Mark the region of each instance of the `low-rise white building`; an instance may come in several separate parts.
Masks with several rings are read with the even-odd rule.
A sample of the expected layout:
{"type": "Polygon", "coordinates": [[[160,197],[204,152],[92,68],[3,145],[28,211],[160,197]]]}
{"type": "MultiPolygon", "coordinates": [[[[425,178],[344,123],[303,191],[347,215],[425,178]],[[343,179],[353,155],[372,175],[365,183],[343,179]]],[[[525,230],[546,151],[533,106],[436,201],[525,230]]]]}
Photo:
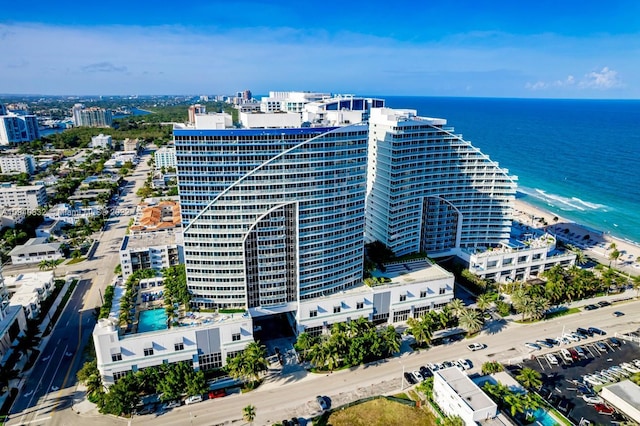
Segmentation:
{"type": "Polygon", "coordinates": [[[275,112],[271,113],[254,113],[240,112],[240,121],[244,127],[249,128],[298,128],[301,126],[302,122],[300,114],[296,113],[275,112]]]}
{"type": "Polygon", "coordinates": [[[13,264],[29,264],[38,263],[44,260],[56,260],[63,259],[63,254],[59,243],[48,243],[46,238],[30,238],[25,244],[14,247],[9,253],[13,264]]]}
{"type": "Polygon", "coordinates": [[[604,386],[601,391],[600,396],[609,404],[614,407],[635,422],[640,424],[640,387],[631,381],[629,380],[623,380],[618,383],[604,386]]]}
{"type": "Polygon", "coordinates": [[[41,309],[41,302],[47,299],[52,293],[54,289],[54,276],[53,272],[33,272],[31,273],[24,273],[13,276],[9,276],[5,277],[5,283],[8,291],[13,294],[10,300],[10,305],[22,306],[27,319],[36,319],[40,313],[41,309]]]}
{"type": "Polygon", "coordinates": [[[234,356],[243,350],[247,344],[253,341],[253,323],[250,316],[238,314],[213,315],[207,320],[192,325],[176,326],[162,330],[120,335],[116,318],[100,319],[94,330],[93,336],[98,368],[101,374],[103,384],[108,387],[127,374],[144,368],[183,361],[190,362],[194,369],[210,369],[225,366],[228,356],[234,356]]]}
{"type": "Polygon", "coordinates": [[[35,232],[37,238],[45,238],[47,239],[52,236],[56,235],[61,228],[64,223],[57,220],[45,219],[42,224],[39,225],[35,232]]]}
{"type": "Polygon", "coordinates": [[[175,147],[163,147],[155,151],[154,156],[155,169],[157,170],[173,168],[176,169],[176,151],[175,147]]]}
{"type": "Polygon", "coordinates": [[[75,202],[72,204],[62,203],[54,206],[48,211],[45,213],[44,218],[50,221],[56,221],[71,225],[75,225],[80,220],[88,221],[91,218],[102,214],[102,206],[94,202],[92,205],[84,206],[81,203],[75,202]]]}
{"type": "Polygon", "coordinates": [[[143,269],[153,269],[159,271],[165,268],[183,263],[183,250],[181,240],[177,234],[169,230],[167,231],[161,231],[145,232],[128,235],[124,237],[119,251],[122,274],[125,279],[135,271],[143,269]]]}
{"type": "Polygon", "coordinates": [[[36,161],[32,155],[24,154],[17,155],[12,155],[0,156],[0,174],[15,174],[26,173],[30,175],[34,173],[37,167],[36,161]]]}
{"type": "Polygon", "coordinates": [[[43,214],[37,211],[39,207],[46,205],[47,201],[46,188],[40,185],[20,186],[14,185],[7,183],[0,184],[0,206],[16,208],[25,210],[25,214],[43,214]]]}
{"type": "Polygon", "coordinates": [[[512,239],[507,243],[497,248],[492,248],[479,252],[463,252],[462,257],[469,262],[469,271],[483,279],[501,282],[523,281],[536,276],[558,264],[564,267],[569,267],[575,264],[576,254],[569,251],[564,251],[556,249],[556,237],[546,233],[541,235],[529,234],[520,239],[512,239]]]}
{"type": "Polygon", "coordinates": [[[460,416],[467,426],[474,426],[479,422],[496,417],[498,414],[497,404],[490,399],[472,380],[457,367],[453,367],[440,370],[434,372],[433,391],[434,400],[443,412],[449,416],[460,416]]]}
{"type": "MultiPolygon", "coordinates": [[[[378,324],[382,323],[391,324],[404,322],[409,318],[418,318],[429,310],[442,308],[453,299],[454,275],[425,259],[392,263],[385,265],[385,272],[375,271],[373,279],[367,280],[371,285],[364,285],[321,298],[299,301],[296,316],[298,331],[316,334],[327,332],[332,324],[352,320],[363,317],[378,324]]],[[[273,313],[284,312],[295,308],[295,303],[291,307],[284,305],[275,309],[255,308],[249,310],[254,317],[273,313]]]]}
{"type": "Polygon", "coordinates": [[[112,144],[112,136],[108,135],[105,135],[101,133],[100,135],[94,136],[91,138],[91,142],[89,146],[92,148],[111,148],[112,144]]]}

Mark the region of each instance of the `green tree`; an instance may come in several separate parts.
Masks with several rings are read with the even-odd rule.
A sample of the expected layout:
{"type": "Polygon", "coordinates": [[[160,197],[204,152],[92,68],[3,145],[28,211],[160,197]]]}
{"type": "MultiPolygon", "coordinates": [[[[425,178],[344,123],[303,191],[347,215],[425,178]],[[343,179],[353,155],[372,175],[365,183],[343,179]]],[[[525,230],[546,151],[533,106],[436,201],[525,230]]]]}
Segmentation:
{"type": "Polygon", "coordinates": [[[416,386],[416,388],[418,391],[423,393],[427,398],[428,399],[432,400],[433,398],[433,381],[434,381],[433,377],[429,377],[416,386]]]}
{"type": "Polygon", "coordinates": [[[542,385],[541,374],[537,371],[528,367],[524,367],[521,371],[516,377],[516,378],[525,388],[530,389],[538,389],[542,385]]]}
{"type": "Polygon", "coordinates": [[[466,308],[463,301],[460,299],[455,299],[451,300],[447,305],[450,310],[454,316],[458,317],[458,318],[465,312],[466,308]]]}
{"type": "Polygon", "coordinates": [[[472,309],[465,309],[461,314],[458,319],[460,327],[467,331],[468,333],[472,334],[476,333],[482,329],[483,324],[483,320],[480,314],[476,310],[472,309]]]}
{"type": "Polygon", "coordinates": [[[484,312],[491,308],[493,304],[492,296],[488,293],[485,293],[477,297],[476,302],[477,308],[484,312]]]}
{"type": "Polygon", "coordinates": [[[256,410],[255,406],[251,405],[250,405],[243,407],[243,413],[242,411],[243,419],[248,423],[252,424],[255,419],[256,415],[256,410]]]}
{"type": "Polygon", "coordinates": [[[481,369],[482,373],[486,375],[491,374],[505,370],[504,369],[504,368],[501,363],[500,363],[496,361],[490,361],[483,363],[481,369]]]}
{"type": "Polygon", "coordinates": [[[266,358],[266,347],[258,342],[250,342],[245,349],[241,353],[234,357],[227,360],[227,369],[231,377],[236,378],[242,378],[246,380],[259,380],[261,371],[262,372],[268,369],[268,362],[266,358]]]}
{"type": "Polygon", "coordinates": [[[303,359],[306,359],[308,352],[314,344],[316,344],[318,339],[308,333],[304,332],[299,334],[294,346],[303,359]]]}
{"type": "Polygon", "coordinates": [[[430,317],[424,315],[417,319],[415,318],[410,318],[407,320],[408,332],[412,334],[419,345],[423,344],[427,344],[431,341],[432,335],[430,317]]]}
{"type": "Polygon", "coordinates": [[[139,394],[136,385],[136,380],[132,373],[121,378],[113,385],[109,388],[109,392],[104,397],[104,401],[101,413],[109,413],[117,415],[130,415],[139,402],[139,394]]]}
{"type": "Polygon", "coordinates": [[[384,328],[381,333],[381,337],[387,354],[388,355],[399,352],[400,350],[402,339],[400,333],[398,333],[394,327],[390,325],[384,328]]]}
{"type": "Polygon", "coordinates": [[[443,419],[442,426],[464,426],[465,424],[464,420],[459,416],[455,415],[456,416],[448,416],[443,419]]]}

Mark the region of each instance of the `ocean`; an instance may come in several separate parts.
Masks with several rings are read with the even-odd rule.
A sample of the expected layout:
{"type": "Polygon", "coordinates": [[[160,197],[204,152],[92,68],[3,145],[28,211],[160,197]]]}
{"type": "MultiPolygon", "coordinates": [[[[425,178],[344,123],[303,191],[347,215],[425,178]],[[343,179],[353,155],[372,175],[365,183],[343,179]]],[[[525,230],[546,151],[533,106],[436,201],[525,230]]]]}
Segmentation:
{"type": "Polygon", "coordinates": [[[518,177],[518,197],[527,202],[589,227],[629,241],[640,242],[640,117],[640,100],[577,100],[419,97],[398,97],[382,96],[389,107],[416,109],[420,116],[443,118],[464,138],[518,177]]]}

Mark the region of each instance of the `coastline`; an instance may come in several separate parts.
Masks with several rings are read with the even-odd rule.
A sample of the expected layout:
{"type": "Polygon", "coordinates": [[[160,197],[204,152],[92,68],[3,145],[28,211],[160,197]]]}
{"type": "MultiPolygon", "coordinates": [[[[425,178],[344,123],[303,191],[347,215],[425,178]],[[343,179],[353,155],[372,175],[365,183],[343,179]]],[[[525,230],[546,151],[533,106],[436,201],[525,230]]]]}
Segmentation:
{"type": "Polygon", "coordinates": [[[589,227],[562,217],[554,213],[528,203],[517,197],[514,204],[514,220],[537,229],[544,229],[555,236],[558,240],[582,249],[587,255],[606,265],[610,262],[609,256],[611,252],[609,248],[613,242],[621,255],[617,261],[612,261],[611,266],[632,275],[640,275],[640,246],[629,241],[589,227]]]}

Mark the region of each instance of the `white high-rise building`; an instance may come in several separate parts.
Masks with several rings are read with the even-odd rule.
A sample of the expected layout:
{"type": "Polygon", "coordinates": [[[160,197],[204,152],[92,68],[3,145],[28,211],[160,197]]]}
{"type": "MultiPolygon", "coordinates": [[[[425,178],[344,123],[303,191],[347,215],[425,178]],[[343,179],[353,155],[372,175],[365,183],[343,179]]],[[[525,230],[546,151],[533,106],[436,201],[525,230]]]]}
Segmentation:
{"type": "Polygon", "coordinates": [[[447,127],[444,119],[418,117],[415,110],[400,110],[381,108],[371,110],[369,140],[366,219],[366,235],[368,240],[382,242],[398,256],[425,251],[429,255],[460,254],[461,249],[495,246],[509,240],[512,220],[512,206],[516,190],[516,178],[460,136],[453,133],[453,128],[447,127]]]}
{"type": "Polygon", "coordinates": [[[35,172],[37,165],[33,155],[22,154],[18,155],[14,155],[0,156],[0,174],[13,174],[26,173],[30,175],[35,172]]]}
{"type": "Polygon", "coordinates": [[[154,152],[154,162],[156,170],[172,168],[176,168],[176,151],[175,147],[162,147],[154,152]]]}
{"type": "Polygon", "coordinates": [[[97,107],[91,107],[87,108],[82,104],[75,104],[72,109],[73,122],[76,127],[84,126],[89,127],[110,127],[112,123],[112,113],[110,110],[97,107]]]}
{"type": "Polygon", "coordinates": [[[35,115],[20,115],[7,111],[4,105],[0,104],[0,145],[6,145],[24,142],[29,142],[39,138],[40,137],[38,127],[37,119],[35,115]]]}
{"type": "Polygon", "coordinates": [[[182,209],[187,280],[194,304],[204,307],[237,308],[255,308],[280,306],[283,312],[295,310],[297,301],[334,293],[362,284],[364,205],[366,182],[367,127],[364,123],[341,127],[258,129],[174,129],[180,198],[182,209]]]}

